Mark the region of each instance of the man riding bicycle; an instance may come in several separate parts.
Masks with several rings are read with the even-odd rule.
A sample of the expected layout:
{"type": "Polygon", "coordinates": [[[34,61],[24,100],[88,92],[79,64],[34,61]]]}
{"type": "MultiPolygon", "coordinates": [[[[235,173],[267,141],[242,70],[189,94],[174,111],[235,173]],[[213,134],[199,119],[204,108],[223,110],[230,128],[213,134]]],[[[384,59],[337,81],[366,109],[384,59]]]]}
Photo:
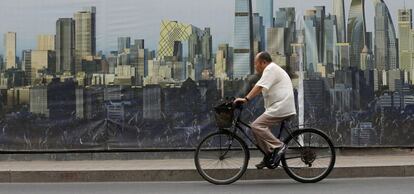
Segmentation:
{"type": "Polygon", "coordinates": [[[255,60],[255,67],[256,71],[261,77],[250,92],[243,98],[237,98],[233,103],[246,103],[248,102],[261,93],[262,93],[264,100],[265,112],[254,121],[251,125],[253,135],[259,147],[266,151],[264,159],[258,164],[255,166],[259,169],[266,167],[266,161],[270,164],[278,164],[287,147],[284,143],[274,136],[271,131],[271,127],[279,123],[296,114],[295,102],[294,97],[292,82],[287,72],[273,62],[269,53],[265,52],[261,52],[256,55],[255,60]]]}

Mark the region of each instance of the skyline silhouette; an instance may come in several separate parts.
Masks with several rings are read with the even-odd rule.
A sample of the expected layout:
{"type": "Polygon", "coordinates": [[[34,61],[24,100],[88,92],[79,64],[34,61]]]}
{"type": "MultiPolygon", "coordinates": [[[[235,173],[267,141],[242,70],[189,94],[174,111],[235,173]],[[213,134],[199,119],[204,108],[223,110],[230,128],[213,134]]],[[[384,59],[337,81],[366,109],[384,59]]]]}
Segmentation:
{"type": "MultiPolygon", "coordinates": [[[[55,23],[58,18],[73,17],[74,12],[88,6],[96,6],[98,11],[97,14],[97,49],[102,50],[106,53],[112,50],[116,50],[117,42],[117,37],[126,36],[137,38],[145,39],[147,44],[150,49],[156,49],[158,43],[160,22],[164,19],[175,20],[194,25],[201,28],[206,27],[210,27],[212,32],[213,40],[213,48],[215,51],[220,43],[229,43],[231,46],[233,42],[233,24],[234,0],[223,1],[219,0],[201,1],[181,0],[167,1],[157,0],[148,2],[141,1],[125,0],[113,2],[104,0],[76,0],[72,1],[64,0],[56,0],[52,1],[48,0],[35,1],[21,0],[14,1],[8,0],[4,0],[0,9],[0,33],[4,34],[9,31],[17,32],[17,56],[21,56],[21,51],[25,49],[32,49],[36,47],[36,36],[39,34],[55,34],[55,23]],[[139,17],[146,18],[141,20],[139,17]],[[187,7],[191,7],[190,11],[187,7]],[[196,15],[200,17],[193,17],[196,15]]],[[[303,2],[299,0],[275,0],[274,7],[275,12],[280,7],[296,7],[297,17],[301,17],[306,9],[309,9],[316,5],[325,5],[328,13],[332,13],[332,0],[312,1],[303,2]]],[[[397,10],[404,7],[404,0],[394,0],[396,1],[384,0],[390,10],[394,25],[397,25],[397,10]]],[[[373,4],[371,0],[366,0],[366,9],[367,31],[373,31],[374,27],[373,17],[374,13],[373,4]]],[[[350,0],[345,0],[345,15],[348,16],[350,0]]],[[[407,8],[414,8],[414,1],[408,1],[405,3],[407,8]]],[[[0,46],[0,54],[3,55],[4,50],[3,46],[0,46]]],[[[0,45],[3,45],[3,39],[0,39],[0,45]]],[[[253,9],[255,12],[255,2],[253,9]]]]}

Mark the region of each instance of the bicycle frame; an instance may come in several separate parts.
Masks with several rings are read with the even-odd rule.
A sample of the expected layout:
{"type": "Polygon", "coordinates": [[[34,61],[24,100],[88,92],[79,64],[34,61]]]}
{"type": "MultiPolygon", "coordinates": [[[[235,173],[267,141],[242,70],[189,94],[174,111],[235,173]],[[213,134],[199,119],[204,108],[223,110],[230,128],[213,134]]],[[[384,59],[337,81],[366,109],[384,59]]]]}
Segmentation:
{"type": "MultiPolygon", "coordinates": [[[[233,121],[233,125],[232,126],[233,130],[232,131],[228,131],[230,132],[237,135],[237,131],[241,131],[242,134],[262,153],[265,155],[267,154],[266,152],[255,143],[254,142],[252,138],[244,131],[243,127],[245,127],[249,129],[251,129],[251,126],[240,119],[243,111],[243,106],[241,106],[237,109],[239,109],[239,112],[237,116],[233,121]]],[[[281,122],[280,131],[278,137],[279,140],[281,135],[284,129],[285,130],[286,130],[291,137],[292,135],[292,134],[290,130],[286,127],[285,126],[285,121],[283,121],[281,122]]]]}

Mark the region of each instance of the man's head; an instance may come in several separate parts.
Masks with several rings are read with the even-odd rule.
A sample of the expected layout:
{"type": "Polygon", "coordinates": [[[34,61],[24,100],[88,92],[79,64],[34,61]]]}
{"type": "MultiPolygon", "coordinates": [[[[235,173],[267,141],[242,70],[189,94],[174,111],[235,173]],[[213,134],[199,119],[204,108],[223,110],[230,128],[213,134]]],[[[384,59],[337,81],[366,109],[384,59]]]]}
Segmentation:
{"type": "Polygon", "coordinates": [[[261,52],[257,54],[255,58],[255,68],[258,74],[262,74],[265,68],[271,63],[272,63],[272,59],[269,53],[267,52],[261,52]]]}

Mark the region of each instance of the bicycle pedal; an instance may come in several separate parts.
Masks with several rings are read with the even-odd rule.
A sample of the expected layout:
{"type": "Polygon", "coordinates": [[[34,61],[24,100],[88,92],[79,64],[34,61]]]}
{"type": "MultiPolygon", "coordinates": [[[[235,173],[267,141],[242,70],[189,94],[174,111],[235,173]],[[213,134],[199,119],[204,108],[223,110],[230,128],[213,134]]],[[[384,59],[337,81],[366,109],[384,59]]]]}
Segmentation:
{"type": "Polygon", "coordinates": [[[279,166],[279,162],[274,164],[268,164],[270,163],[265,164],[265,168],[266,167],[269,169],[274,169],[278,167],[279,166]]]}

